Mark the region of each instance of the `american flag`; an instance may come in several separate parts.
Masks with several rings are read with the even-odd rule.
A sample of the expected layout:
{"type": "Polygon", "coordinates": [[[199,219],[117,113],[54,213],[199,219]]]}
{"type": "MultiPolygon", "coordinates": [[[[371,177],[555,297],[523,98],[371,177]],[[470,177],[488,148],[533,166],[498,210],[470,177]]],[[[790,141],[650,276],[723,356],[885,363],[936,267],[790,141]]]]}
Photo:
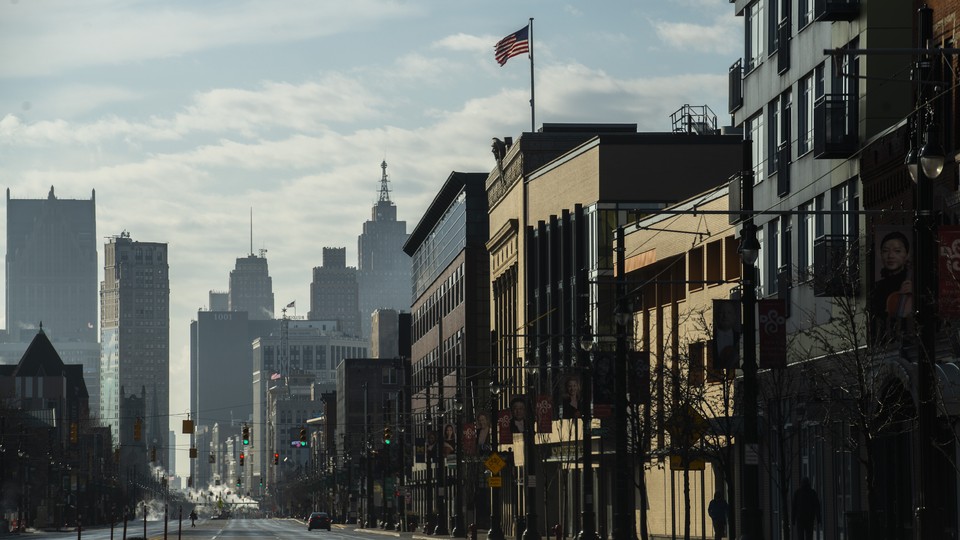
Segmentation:
{"type": "Polygon", "coordinates": [[[509,58],[529,52],[529,25],[524,27],[516,32],[505,37],[498,42],[495,47],[495,57],[498,63],[503,67],[509,58]]]}

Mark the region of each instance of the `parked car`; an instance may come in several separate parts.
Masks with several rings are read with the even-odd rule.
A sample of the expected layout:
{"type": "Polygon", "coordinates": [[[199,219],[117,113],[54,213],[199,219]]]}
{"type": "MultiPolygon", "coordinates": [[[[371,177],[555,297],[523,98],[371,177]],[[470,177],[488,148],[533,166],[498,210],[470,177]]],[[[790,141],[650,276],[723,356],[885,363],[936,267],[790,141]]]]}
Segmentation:
{"type": "Polygon", "coordinates": [[[308,523],[308,531],[315,529],[313,528],[331,530],[331,520],[329,515],[324,512],[314,512],[309,516],[308,523]]]}

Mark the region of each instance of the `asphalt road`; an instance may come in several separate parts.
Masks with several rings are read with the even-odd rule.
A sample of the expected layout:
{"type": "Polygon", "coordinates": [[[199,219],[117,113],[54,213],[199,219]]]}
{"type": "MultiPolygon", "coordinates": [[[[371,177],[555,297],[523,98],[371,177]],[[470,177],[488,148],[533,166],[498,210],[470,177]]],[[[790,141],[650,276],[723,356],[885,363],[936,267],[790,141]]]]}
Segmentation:
{"type": "MultiPolygon", "coordinates": [[[[321,530],[307,531],[306,524],[302,521],[291,519],[248,519],[241,518],[224,520],[198,520],[196,527],[191,527],[189,520],[183,520],[182,529],[178,529],[178,523],[174,520],[167,525],[167,539],[187,538],[211,540],[256,539],[258,538],[278,540],[312,538],[319,540],[344,540],[349,538],[371,540],[377,540],[381,535],[358,531],[352,526],[333,525],[331,531],[321,530]]],[[[110,528],[101,528],[82,530],[79,535],[82,540],[123,540],[122,524],[114,527],[112,538],[110,528]]],[[[41,539],[52,539],[65,540],[79,538],[76,530],[60,532],[34,532],[8,536],[3,538],[18,538],[26,540],[41,539]]],[[[163,539],[163,522],[148,521],[147,534],[151,540],[163,539]]],[[[143,536],[143,522],[128,522],[126,539],[143,536]]]]}

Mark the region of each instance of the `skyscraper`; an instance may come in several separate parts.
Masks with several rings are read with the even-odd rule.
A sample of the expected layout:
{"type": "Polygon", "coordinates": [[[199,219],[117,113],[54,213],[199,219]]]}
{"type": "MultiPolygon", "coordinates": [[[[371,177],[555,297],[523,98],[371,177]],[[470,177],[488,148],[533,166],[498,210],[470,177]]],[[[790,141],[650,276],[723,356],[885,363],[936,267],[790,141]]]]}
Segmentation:
{"type": "Polygon", "coordinates": [[[253,254],[237,259],[235,269],[230,272],[228,297],[229,311],[247,311],[249,320],[266,320],[273,319],[274,313],[274,295],[272,289],[272,279],[269,275],[267,260],[262,249],[259,256],[253,254]]]}
{"type": "Polygon", "coordinates": [[[6,311],[7,337],[0,351],[5,363],[14,363],[19,359],[42,322],[44,331],[66,364],[82,364],[85,382],[92,403],[96,403],[99,392],[97,329],[98,300],[97,295],[97,263],[95,191],[89,200],[57,199],[52,185],[46,199],[12,199],[8,188],[7,202],[6,311]]]}
{"type": "Polygon", "coordinates": [[[363,231],[358,240],[358,259],[359,303],[361,326],[364,338],[371,335],[371,316],[377,308],[386,308],[401,311],[409,311],[412,300],[411,269],[411,259],[402,249],[408,237],[405,221],[397,221],[397,207],[390,199],[388,183],[387,164],[384,160],[381,164],[382,174],[380,185],[379,199],[373,207],[371,219],[363,224],[363,231]]]}
{"type": "Polygon", "coordinates": [[[167,466],[165,454],[161,451],[169,432],[169,282],[166,244],[133,241],[125,231],[105,244],[105,271],[101,289],[101,388],[100,409],[102,422],[111,426],[115,445],[119,442],[120,419],[128,415],[123,409],[124,397],[143,393],[143,440],[148,448],[157,447],[159,465],[167,466]]]}
{"type": "Polygon", "coordinates": [[[323,255],[322,266],[313,268],[313,279],[311,286],[309,320],[336,320],[340,322],[340,331],[347,336],[361,336],[357,269],[352,267],[346,267],[346,248],[336,248],[324,247],[322,251],[323,255]]]}

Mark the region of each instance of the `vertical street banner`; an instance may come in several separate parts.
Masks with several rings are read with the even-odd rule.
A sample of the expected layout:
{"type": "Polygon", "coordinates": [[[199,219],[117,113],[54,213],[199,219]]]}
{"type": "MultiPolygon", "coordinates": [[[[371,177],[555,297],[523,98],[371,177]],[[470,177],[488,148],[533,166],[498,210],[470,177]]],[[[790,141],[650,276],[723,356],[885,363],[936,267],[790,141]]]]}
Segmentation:
{"type": "Polygon", "coordinates": [[[740,367],[741,309],[740,301],[730,300],[714,299],[713,304],[713,343],[715,348],[713,356],[714,364],[713,369],[735,369],[740,367]]]}
{"type": "Polygon", "coordinates": [[[553,408],[553,398],[548,394],[539,394],[537,398],[535,406],[536,422],[536,433],[552,433],[553,408]]]}
{"type": "Polygon", "coordinates": [[[498,441],[499,444],[512,444],[511,423],[511,411],[508,409],[499,410],[497,422],[499,436],[498,441]]]}
{"type": "Polygon", "coordinates": [[[764,369],[778,369],[785,368],[787,363],[786,354],[786,301],[782,299],[764,299],[758,301],[759,347],[759,368],[764,369]]]}
{"type": "Polygon", "coordinates": [[[630,351],[627,356],[628,364],[628,390],[630,397],[630,403],[633,405],[645,405],[650,403],[650,355],[648,351],[630,351]]]}
{"type": "Polygon", "coordinates": [[[613,389],[614,387],[614,357],[613,353],[607,352],[601,352],[595,356],[593,368],[593,416],[596,418],[608,418],[612,416],[612,409],[614,401],[613,389]]]}
{"type": "Polygon", "coordinates": [[[477,454],[477,432],[475,423],[470,422],[462,425],[462,443],[463,453],[466,455],[473,456],[477,454]]]}
{"type": "Polygon", "coordinates": [[[953,318],[960,317],[960,226],[939,226],[939,233],[940,248],[939,257],[939,274],[938,278],[939,284],[939,317],[944,318],[953,318]]]}

